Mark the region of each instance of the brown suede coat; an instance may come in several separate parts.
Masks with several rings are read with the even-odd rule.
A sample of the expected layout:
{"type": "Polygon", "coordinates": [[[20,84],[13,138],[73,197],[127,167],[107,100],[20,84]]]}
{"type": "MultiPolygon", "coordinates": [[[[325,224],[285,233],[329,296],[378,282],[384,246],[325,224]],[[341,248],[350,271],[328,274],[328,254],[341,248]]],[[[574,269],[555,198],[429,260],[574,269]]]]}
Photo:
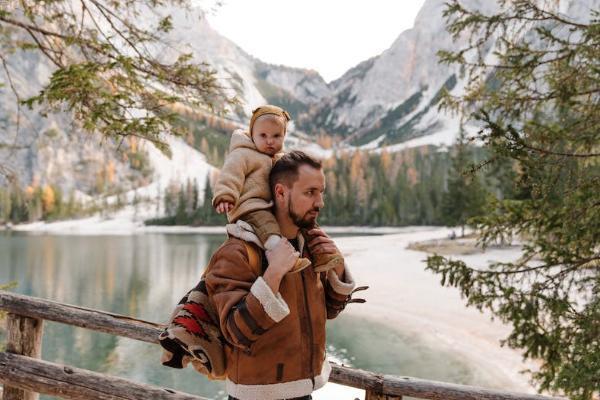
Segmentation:
{"type": "MultiPolygon", "coordinates": [[[[341,282],[333,270],[328,273],[316,273],[310,267],[297,274],[288,274],[282,280],[278,294],[274,295],[264,280],[253,271],[249,264],[246,248],[240,239],[230,237],[216,252],[210,261],[205,278],[209,295],[219,316],[222,331],[228,343],[226,350],[227,392],[238,399],[277,399],[304,396],[324,385],[328,379],[330,368],[326,358],[326,340],[325,325],[326,319],[335,318],[349,299],[354,283],[347,268],[341,282]]],[[[304,256],[311,256],[304,250],[304,256]]]]}

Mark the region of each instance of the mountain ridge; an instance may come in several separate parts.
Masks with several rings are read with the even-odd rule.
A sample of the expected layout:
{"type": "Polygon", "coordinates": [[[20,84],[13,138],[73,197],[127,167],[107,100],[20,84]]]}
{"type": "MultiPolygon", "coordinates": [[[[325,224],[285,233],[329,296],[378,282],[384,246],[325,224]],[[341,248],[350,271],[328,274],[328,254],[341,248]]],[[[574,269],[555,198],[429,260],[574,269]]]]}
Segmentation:
{"type": "MultiPolygon", "coordinates": [[[[352,150],[358,148],[377,151],[385,147],[392,151],[425,144],[451,145],[459,129],[458,117],[438,111],[439,94],[443,88],[459,95],[465,84],[456,67],[437,64],[437,49],[456,50],[460,43],[455,43],[446,31],[442,13],[445,0],[426,0],[411,29],[401,32],[391,46],[380,54],[358,63],[333,82],[326,83],[317,71],[267,63],[249,54],[212,28],[199,8],[188,11],[173,10],[173,30],[168,36],[169,46],[154,49],[164,58],[173,59],[176,50],[191,51],[196,62],[207,62],[214,68],[227,91],[243,100],[239,106],[231,107],[223,126],[229,123],[245,126],[253,108],[264,103],[276,103],[290,110],[294,119],[289,142],[293,148],[310,148],[315,153],[327,156],[333,154],[333,150],[323,151],[315,142],[315,137],[325,135],[341,138],[340,148],[352,150]]],[[[76,190],[86,194],[96,194],[106,187],[101,180],[125,182],[124,187],[131,189],[156,181],[155,176],[167,161],[156,164],[138,144],[126,142],[117,153],[118,144],[106,139],[99,147],[100,141],[87,135],[74,124],[68,112],[56,113],[44,118],[35,110],[16,109],[14,95],[5,87],[0,90],[0,144],[0,163],[4,161],[16,172],[21,186],[55,184],[67,191],[76,190]],[[20,112],[22,121],[28,120],[30,127],[22,126],[15,138],[15,122],[20,112]],[[70,154],[64,153],[67,142],[70,146],[70,154]],[[133,154],[132,149],[140,150],[140,154],[133,154]]],[[[21,53],[9,56],[9,65],[19,89],[30,96],[41,88],[51,73],[51,64],[38,55],[21,53]]],[[[587,9],[600,0],[587,0],[583,2],[560,2],[561,10],[578,18],[585,18],[587,9]]],[[[464,0],[467,6],[490,12],[494,10],[495,3],[481,0],[464,0]]]]}

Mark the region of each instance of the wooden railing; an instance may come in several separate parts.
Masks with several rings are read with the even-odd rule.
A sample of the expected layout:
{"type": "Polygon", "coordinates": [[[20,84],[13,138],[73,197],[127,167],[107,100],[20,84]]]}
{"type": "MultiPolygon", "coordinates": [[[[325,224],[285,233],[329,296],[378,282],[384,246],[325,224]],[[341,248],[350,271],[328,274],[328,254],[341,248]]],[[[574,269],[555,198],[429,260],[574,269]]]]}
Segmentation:
{"type": "MultiPolygon", "coordinates": [[[[7,311],[7,335],[6,352],[0,352],[0,382],[4,384],[3,400],[38,399],[38,393],[48,394],[67,399],[186,399],[202,400],[202,397],[136,382],[108,375],[40,360],[43,321],[48,320],[107,333],[132,339],[158,344],[158,335],[165,326],[125,316],[8,292],[0,290],[0,310],[7,311]]],[[[558,400],[552,397],[516,393],[412,378],[378,374],[371,372],[332,364],[331,382],[366,390],[366,400],[393,400],[408,396],[424,399],[467,400],[483,399],[490,400],[558,400]]]]}

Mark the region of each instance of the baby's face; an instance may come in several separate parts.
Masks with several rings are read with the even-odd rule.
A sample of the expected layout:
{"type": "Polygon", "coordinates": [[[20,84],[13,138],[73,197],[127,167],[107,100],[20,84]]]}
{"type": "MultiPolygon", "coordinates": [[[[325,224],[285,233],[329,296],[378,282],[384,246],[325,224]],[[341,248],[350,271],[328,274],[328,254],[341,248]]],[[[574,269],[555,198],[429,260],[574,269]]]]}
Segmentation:
{"type": "Polygon", "coordinates": [[[254,123],[252,131],[252,138],[258,150],[262,153],[273,156],[282,150],[285,133],[283,123],[277,121],[273,119],[263,119],[259,118],[254,123]]]}

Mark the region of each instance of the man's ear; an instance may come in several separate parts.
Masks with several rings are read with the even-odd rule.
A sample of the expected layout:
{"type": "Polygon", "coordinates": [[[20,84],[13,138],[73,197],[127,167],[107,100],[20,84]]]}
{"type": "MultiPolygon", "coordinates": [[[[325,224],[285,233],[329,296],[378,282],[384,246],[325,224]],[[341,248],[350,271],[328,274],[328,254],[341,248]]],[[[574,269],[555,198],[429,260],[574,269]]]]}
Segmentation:
{"type": "Polygon", "coordinates": [[[274,199],[284,198],[286,189],[285,187],[286,186],[281,183],[277,183],[274,187],[274,199]]]}

